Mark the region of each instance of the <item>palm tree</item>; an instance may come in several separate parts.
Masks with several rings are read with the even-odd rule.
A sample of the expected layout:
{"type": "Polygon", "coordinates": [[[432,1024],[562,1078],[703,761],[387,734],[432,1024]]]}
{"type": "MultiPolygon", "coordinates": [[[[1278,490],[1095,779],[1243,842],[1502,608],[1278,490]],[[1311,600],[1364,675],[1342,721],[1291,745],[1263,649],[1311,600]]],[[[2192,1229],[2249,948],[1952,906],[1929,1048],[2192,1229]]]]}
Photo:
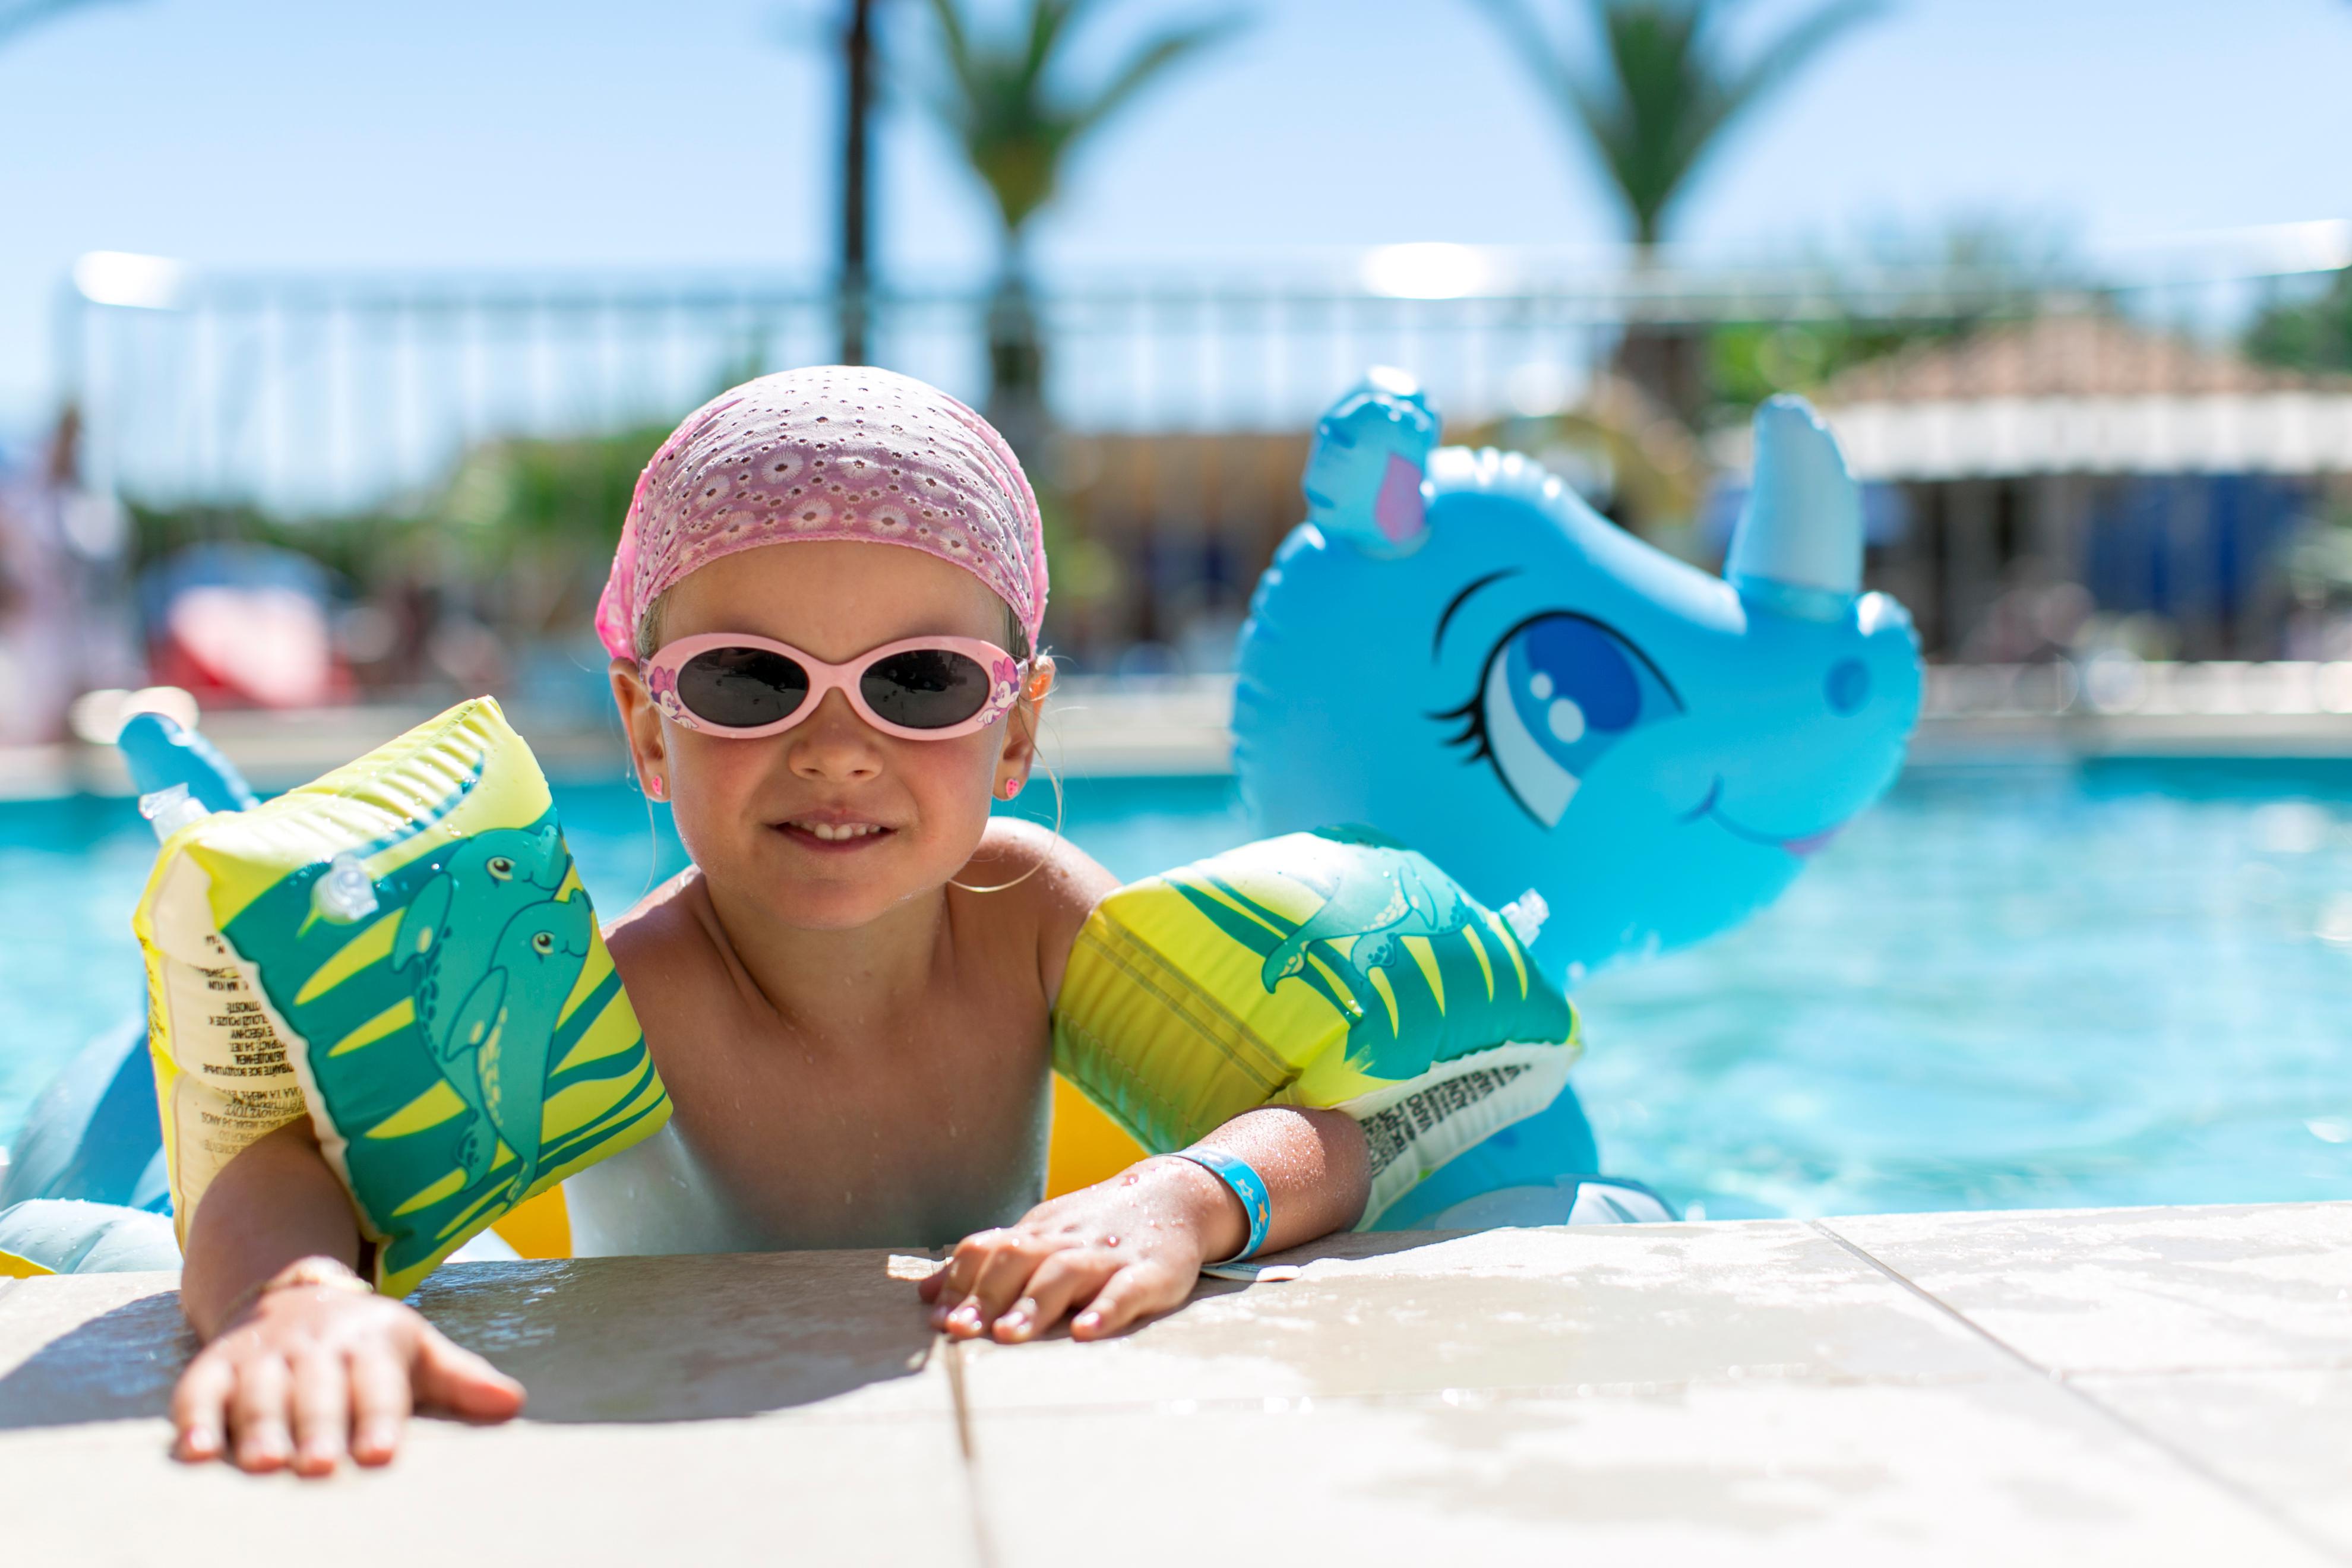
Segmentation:
{"type": "MultiPolygon", "coordinates": [[[[1725,143],[1727,132],[1844,32],[1885,9],[1878,0],[1831,0],[1737,60],[1727,58],[1718,35],[1738,0],[1578,0],[1567,9],[1584,11],[1600,37],[1602,68],[1588,72],[1573,58],[1578,51],[1538,20],[1527,0],[1480,0],[1573,134],[1590,149],[1625,210],[1634,244],[1645,262],[1653,257],[1695,175],[1725,143]]],[[[1695,347],[1687,337],[1629,328],[1620,354],[1621,365],[1643,388],[1688,414],[1697,396],[1695,347]]]]}
{"type": "Polygon", "coordinates": [[[1236,32],[1244,19],[1232,15],[1161,31],[1138,47],[1090,89],[1060,81],[1060,65],[1082,20],[1104,8],[1104,0],[1031,0],[1012,26],[982,37],[966,19],[966,0],[929,0],[947,73],[931,100],[934,111],[954,136],[993,201],[1001,224],[1001,268],[988,316],[992,384],[987,413],[1017,448],[1030,455],[1044,434],[1042,345],[1027,265],[1026,242],[1032,220],[1055,198],[1071,154],[1171,68],[1236,32]]]}
{"type": "Polygon", "coordinates": [[[1601,37],[1606,69],[1591,77],[1577,68],[1565,47],[1529,12],[1526,0],[1479,0],[1530,68],[1563,119],[1593,152],[1627,211],[1636,245],[1646,249],[1659,243],[1671,210],[1702,164],[1722,143],[1725,132],[1843,33],[1885,9],[1879,0],[1835,0],[1786,27],[1740,64],[1725,59],[1716,35],[1738,0],[1581,0],[1601,37]]]}

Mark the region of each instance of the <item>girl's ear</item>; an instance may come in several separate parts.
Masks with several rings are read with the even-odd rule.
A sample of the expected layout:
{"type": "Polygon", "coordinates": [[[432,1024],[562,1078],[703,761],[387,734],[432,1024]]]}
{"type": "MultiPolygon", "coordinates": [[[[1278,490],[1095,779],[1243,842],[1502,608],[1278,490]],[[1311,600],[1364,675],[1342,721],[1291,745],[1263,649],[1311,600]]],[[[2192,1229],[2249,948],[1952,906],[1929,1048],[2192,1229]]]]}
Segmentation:
{"type": "Polygon", "coordinates": [[[641,787],[652,799],[667,798],[667,760],[660,718],[634,661],[616,658],[608,664],[608,677],[630,746],[633,768],[641,787]]]}
{"type": "Polygon", "coordinates": [[[1055,682],[1055,666],[1050,656],[1040,656],[1033,661],[1031,672],[1006,725],[1003,750],[996,771],[995,794],[1001,798],[1011,798],[1025,781],[1035,762],[1039,721],[1044,703],[1055,682]]]}

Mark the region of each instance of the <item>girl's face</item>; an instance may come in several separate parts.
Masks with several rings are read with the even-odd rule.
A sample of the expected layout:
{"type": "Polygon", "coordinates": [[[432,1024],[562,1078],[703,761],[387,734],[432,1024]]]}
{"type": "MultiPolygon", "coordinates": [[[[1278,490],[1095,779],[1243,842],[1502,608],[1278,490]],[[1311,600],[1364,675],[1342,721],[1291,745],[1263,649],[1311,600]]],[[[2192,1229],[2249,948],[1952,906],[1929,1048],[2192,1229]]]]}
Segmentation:
{"type": "MultiPolygon", "coordinates": [[[[633,662],[615,659],[610,669],[641,780],[658,780],[673,805],[675,824],[687,850],[724,901],[761,910],[791,927],[855,929],[955,878],[978,847],[996,790],[1006,781],[1025,777],[1034,752],[1034,705],[1027,700],[988,729],[960,738],[928,742],[890,737],[864,722],[839,691],[828,691],[814,712],[783,733],[749,741],[680,728],[654,708],[633,662]]],[[[934,634],[1006,641],[1004,605],[972,574],[920,551],[875,542],[782,542],[733,553],[694,571],[667,595],[658,633],[663,643],[702,633],[746,633],[787,643],[824,660],[844,661],[891,641],[934,634]]]]}

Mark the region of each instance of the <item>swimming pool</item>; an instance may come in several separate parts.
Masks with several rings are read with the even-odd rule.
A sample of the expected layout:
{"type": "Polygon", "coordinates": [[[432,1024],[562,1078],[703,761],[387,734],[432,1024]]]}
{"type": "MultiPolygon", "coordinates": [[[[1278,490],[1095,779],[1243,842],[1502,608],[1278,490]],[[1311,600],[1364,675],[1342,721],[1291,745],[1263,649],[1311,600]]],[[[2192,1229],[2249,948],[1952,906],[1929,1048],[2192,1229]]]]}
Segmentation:
{"type": "MultiPolygon", "coordinates": [[[[1780,903],[1745,928],[1693,950],[1603,974],[1580,991],[1591,1046],[1575,1077],[1609,1164],[1710,1215],[2319,1198],[2352,1191],[2352,765],[2189,763],[1916,770],[1822,856],[1780,903]]],[[[82,797],[0,805],[0,994],[11,1006],[0,1049],[0,1144],[13,1134],[30,1099],[81,1041],[135,1012],[139,965],[127,921],[153,841],[125,802],[82,797]]],[[[1243,842],[1251,831],[1224,779],[1078,779],[1068,785],[1068,832],[1125,878],[1243,842]]],[[[568,835],[593,897],[609,914],[682,862],[674,839],[650,827],[643,801],[619,785],[581,784],[557,789],[568,835]]]]}

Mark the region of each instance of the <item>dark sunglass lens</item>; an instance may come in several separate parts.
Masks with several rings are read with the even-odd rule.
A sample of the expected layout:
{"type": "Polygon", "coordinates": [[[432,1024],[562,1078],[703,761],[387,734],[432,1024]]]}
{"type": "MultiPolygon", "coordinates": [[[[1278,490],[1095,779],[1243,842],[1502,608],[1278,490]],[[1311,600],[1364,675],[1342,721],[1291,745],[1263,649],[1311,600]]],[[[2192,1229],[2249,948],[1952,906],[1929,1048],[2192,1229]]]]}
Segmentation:
{"type": "Polygon", "coordinates": [[[974,658],[950,651],[919,649],[891,656],[869,668],[862,676],[860,690],[867,705],[883,719],[911,730],[944,729],[970,719],[982,709],[991,694],[988,672],[974,658]]]}
{"type": "Polygon", "coordinates": [[[727,647],[700,652],[679,668],[677,685],[680,702],[698,718],[724,728],[747,729],[772,723],[793,715],[806,699],[809,686],[807,673],[793,660],[772,651],[749,647],[727,647]]]}

